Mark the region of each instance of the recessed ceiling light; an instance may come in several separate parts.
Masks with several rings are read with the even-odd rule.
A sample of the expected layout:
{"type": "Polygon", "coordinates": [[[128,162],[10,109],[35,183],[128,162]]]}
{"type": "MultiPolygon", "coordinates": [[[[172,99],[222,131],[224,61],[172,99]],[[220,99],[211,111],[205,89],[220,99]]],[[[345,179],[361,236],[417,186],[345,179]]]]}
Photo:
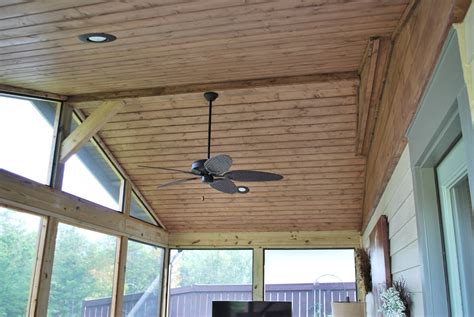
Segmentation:
{"type": "Polygon", "coordinates": [[[243,194],[245,194],[249,192],[251,190],[248,187],[244,186],[238,186],[238,193],[243,194]]]}
{"type": "Polygon", "coordinates": [[[115,40],[116,40],[116,36],[110,34],[104,33],[86,33],[88,34],[83,34],[79,36],[79,39],[84,42],[93,43],[102,43],[111,42],[115,40]]]}

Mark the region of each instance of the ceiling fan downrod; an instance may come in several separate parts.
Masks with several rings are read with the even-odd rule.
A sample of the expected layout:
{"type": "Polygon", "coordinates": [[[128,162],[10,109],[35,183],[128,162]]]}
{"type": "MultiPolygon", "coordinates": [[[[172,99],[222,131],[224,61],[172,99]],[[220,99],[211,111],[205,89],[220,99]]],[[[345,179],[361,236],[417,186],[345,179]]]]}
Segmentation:
{"type": "Polygon", "coordinates": [[[216,100],[218,96],[219,95],[215,92],[205,92],[204,95],[205,99],[209,102],[209,108],[208,127],[208,148],[207,159],[211,158],[210,157],[211,142],[211,138],[212,112],[212,102],[216,100]]]}

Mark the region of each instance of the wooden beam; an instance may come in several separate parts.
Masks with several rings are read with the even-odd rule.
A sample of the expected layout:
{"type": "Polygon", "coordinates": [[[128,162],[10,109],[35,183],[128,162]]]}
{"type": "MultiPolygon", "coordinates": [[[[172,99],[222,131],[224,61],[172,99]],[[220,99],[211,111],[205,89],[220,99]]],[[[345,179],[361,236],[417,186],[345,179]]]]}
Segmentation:
{"type": "Polygon", "coordinates": [[[404,11],[400,19],[399,20],[397,25],[394,31],[391,36],[392,40],[395,40],[402,29],[405,25],[408,19],[410,19],[413,13],[416,6],[421,1],[419,0],[409,0],[409,2],[404,11]]]}
{"type": "Polygon", "coordinates": [[[68,97],[70,102],[75,103],[87,102],[101,100],[126,99],[131,98],[185,94],[202,92],[210,90],[220,91],[225,90],[263,87],[301,84],[305,84],[319,82],[325,82],[350,79],[356,80],[358,77],[356,72],[343,72],[339,73],[320,74],[286,77],[265,78],[261,79],[220,82],[201,84],[195,84],[175,86],[167,86],[133,90],[102,93],[76,95],[68,97]]]}
{"type": "Polygon", "coordinates": [[[289,232],[232,232],[210,233],[199,233],[195,232],[191,233],[169,233],[169,248],[185,248],[189,247],[196,248],[249,248],[262,247],[285,248],[351,248],[360,246],[360,233],[357,231],[293,231],[289,232]]]}
{"type": "Polygon", "coordinates": [[[2,93],[18,95],[28,97],[35,97],[39,98],[52,100],[57,101],[65,101],[69,98],[67,96],[48,92],[46,92],[35,90],[24,88],[0,84],[0,94],[2,93]]]}
{"type": "Polygon", "coordinates": [[[254,301],[264,301],[264,249],[260,247],[261,248],[254,248],[253,253],[253,270],[252,295],[254,301]]]}
{"type": "Polygon", "coordinates": [[[168,241],[168,236],[167,232],[155,226],[127,216],[114,210],[95,204],[74,196],[38,183],[4,170],[0,169],[0,204],[23,209],[40,215],[56,217],[60,221],[74,225],[104,232],[109,234],[126,236],[137,240],[161,246],[166,246],[168,241]]]}
{"type": "Polygon", "coordinates": [[[472,0],[456,0],[453,12],[453,17],[454,15],[453,22],[456,23],[462,23],[472,2],[472,0]]]}
{"type": "Polygon", "coordinates": [[[97,109],[77,128],[63,141],[61,149],[60,162],[64,162],[74,154],[98,132],[126,103],[119,101],[106,101],[97,109]]]}
{"type": "Polygon", "coordinates": [[[366,55],[360,67],[360,72],[361,82],[359,87],[358,108],[357,147],[357,153],[361,155],[367,155],[371,144],[378,109],[381,97],[388,66],[389,59],[392,45],[390,38],[373,38],[369,43],[366,55]]]}

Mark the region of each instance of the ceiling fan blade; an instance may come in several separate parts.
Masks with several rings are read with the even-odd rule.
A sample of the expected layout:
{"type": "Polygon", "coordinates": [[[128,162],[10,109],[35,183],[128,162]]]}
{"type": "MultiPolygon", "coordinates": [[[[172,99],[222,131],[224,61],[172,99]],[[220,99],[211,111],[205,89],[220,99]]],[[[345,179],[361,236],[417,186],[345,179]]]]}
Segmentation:
{"type": "Polygon", "coordinates": [[[237,181],[246,182],[256,182],[277,181],[283,179],[282,175],[266,172],[246,170],[237,170],[228,172],[223,175],[225,178],[237,181]]]}
{"type": "Polygon", "coordinates": [[[221,175],[228,171],[232,165],[232,159],[230,156],[226,155],[218,155],[208,159],[204,164],[205,169],[211,174],[216,175],[221,175]]]}
{"type": "Polygon", "coordinates": [[[187,171],[176,169],[170,168],[158,167],[154,166],[138,165],[138,167],[147,168],[163,170],[168,171],[178,172],[188,174],[195,175],[194,173],[187,171]]]}
{"type": "Polygon", "coordinates": [[[158,189],[174,185],[187,182],[194,180],[196,180],[200,178],[201,177],[192,177],[194,178],[189,178],[176,180],[165,183],[158,186],[158,189]]]}
{"type": "Polygon", "coordinates": [[[221,192],[230,194],[234,194],[238,192],[238,188],[237,187],[231,180],[227,179],[216,179],[212,183],[208,184],[213,188],[221,192]]]}

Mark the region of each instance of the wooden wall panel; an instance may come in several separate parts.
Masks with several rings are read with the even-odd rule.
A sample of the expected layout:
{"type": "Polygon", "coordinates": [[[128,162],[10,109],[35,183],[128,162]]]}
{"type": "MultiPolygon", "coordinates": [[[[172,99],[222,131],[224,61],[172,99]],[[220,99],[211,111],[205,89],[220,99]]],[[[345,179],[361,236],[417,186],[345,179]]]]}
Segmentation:
{"type": "Polygon", "coordinates": [[[434,68],[445,38],[454,18],[455,1],[434,0],[432,1],[418,1],[413,7],[413,11],[409,16],[395,40],[391,59],[374,134],[372,145],[369,152],[367,164],[367,179],[364,203],[364,227],[372,214],[406,144],[405,134],[416,110],[424,89],[434,68]]]}

